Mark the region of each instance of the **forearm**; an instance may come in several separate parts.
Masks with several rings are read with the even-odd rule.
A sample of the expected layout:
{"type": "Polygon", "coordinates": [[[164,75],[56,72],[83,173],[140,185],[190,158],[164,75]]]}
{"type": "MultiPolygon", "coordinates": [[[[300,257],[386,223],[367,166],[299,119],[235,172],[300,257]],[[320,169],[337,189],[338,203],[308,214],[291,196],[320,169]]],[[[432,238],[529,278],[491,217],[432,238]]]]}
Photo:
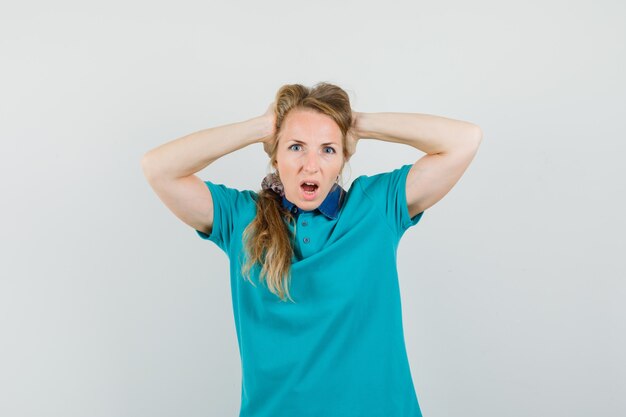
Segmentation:
{"type": "Polygon", "coordinates": [[[166,143],[155,148],[146,153],[142,160],[142,165],[145,175],[149,177],[155,176],[171,178],[178,178],[191,175],[203,169],[217,159],[225,155],[257,142],[271,132],[271,127],[263,117],[256,117],[248,120],[210,128],[198,131],[166,143]]]}
{"type": "Polygon", "coordinates": [[[446,152],[469,145],[474,146],[482,139],[482,133],[480,127],[471,123],[428,114],[412,113],[358,113],[356,128],[360,138],[369,138],[392,142],[407,144],[429,154],[446,152]]]}

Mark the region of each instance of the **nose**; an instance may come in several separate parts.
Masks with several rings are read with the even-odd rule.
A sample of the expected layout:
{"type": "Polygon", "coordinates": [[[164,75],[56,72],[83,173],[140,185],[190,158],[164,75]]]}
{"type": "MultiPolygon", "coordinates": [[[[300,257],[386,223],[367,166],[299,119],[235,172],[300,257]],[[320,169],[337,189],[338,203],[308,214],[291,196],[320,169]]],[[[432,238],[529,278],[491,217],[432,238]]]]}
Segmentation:
{"type": "Polygon", "coordinates": [[[307,152],[307,155],[305,161],[304,169],[309,172],[313,173],[318,171],[319,167],[319,159],[318,155],[314,152],[307,152]]]}

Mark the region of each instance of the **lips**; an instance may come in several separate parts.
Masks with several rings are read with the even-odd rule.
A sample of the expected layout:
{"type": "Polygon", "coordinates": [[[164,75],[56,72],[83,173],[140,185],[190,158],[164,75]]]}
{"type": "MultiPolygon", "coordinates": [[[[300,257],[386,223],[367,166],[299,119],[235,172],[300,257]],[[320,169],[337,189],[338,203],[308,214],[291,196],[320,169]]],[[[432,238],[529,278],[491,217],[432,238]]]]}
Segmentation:
{"type": "Polygon", "coordinates": [[[301,180],[300,186],[304,185],[306,183],[310,184],[314,184],[315,186],[319,187],[319,181],[306,179],[302,181],[301,180]]]}
{"type": "Polygon", "coordinates": [[[310,183],[307,181],[303,182],[302,182],[300,186],[302,190],[303,190],[308,193],[312,193],[317,191],[316,190],[319,188],[319,185],[314,182],[312,183],[310,183]]]}
{"type": "Polygon", "coordinates": [[[301,188],[302,192],[302,198],[307,201],[311,201],[317,198],[318,194],[318,186],[316,185],[307,185],[307,184],[303,182],[300,188],[301,188]]]}

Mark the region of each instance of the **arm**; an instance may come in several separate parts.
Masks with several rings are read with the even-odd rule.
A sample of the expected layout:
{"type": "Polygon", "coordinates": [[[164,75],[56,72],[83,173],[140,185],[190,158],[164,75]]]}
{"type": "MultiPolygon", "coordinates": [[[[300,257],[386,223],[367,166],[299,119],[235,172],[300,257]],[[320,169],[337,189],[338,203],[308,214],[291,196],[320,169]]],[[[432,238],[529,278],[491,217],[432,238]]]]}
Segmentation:
{"type": "Polygon", "coordinates": [[[260,141],[272,132],[273,127],[265,117],[261,116],[244,121],[211,128],[198,131],[166,143],[151,150],[143,156],[141,163],[144,174],[149,178],[157,177],[171,179],[186,177],[200,171],[220,157],[260,141]]]}
{"type": "Polygon", "coordinates": [[[266,140],[273,134],[273,110],[271,105],[264,115],[244,121],[198,131],[159,146],[146,153],[141,160],[142,170],[149,184],[164,204],[182,221],[197,230],[210,234],[212,230],[213,220],[213,202],[211,193],[204,182],[194,174],[221,157],[251,144],[266,140]]]}
{"type": "Polygon", "coordinates": [[[412,217],[430,207],[443,198],[458,181],[472,160],[482,140],[482,132],[479,126],[468,122],[432,115],[416,113],[363,113],[353,112],[356,116],[355,130],[357,138],[369,138],[392,142],[407,144],[426,153],[426,155],[416,161],[409,172],[406,183],[406,194],[409,213],[412,217]]]}

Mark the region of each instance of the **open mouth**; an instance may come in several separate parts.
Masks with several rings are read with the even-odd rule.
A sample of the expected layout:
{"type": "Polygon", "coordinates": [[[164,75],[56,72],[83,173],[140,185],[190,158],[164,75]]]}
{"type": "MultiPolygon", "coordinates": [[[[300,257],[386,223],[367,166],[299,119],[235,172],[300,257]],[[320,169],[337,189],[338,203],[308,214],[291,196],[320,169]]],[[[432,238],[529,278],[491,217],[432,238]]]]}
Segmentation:
{"type": "Polygon", "coordinates": [[[302,183],[301,186],[302,189],[306,195],[314,195],[317,189],[318,189],[318,184],[308,183],[304,182],[306,183],[302,183]]]}

